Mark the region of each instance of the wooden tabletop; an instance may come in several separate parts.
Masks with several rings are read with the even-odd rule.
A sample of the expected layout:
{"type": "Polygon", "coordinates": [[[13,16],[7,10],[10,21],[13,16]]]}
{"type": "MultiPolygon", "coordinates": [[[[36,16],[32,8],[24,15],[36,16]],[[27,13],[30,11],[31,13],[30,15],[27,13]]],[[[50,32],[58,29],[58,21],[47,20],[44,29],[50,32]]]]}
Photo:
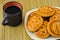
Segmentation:
{"type": "Polygon", "coordinates": [[[23,6],[23,20],[24,18],[24,17],[27,11],[31,10],[32,9],[44,6],[56,6],[60,7],[60,0],[0,0],[0,40],[32,40],[27,34],[24,28],[23,21],[22,24],[16,27],[12,27],[7,25],[8,26],[3,26],[1,25],[3,18],[3,9],[2,9],[4,4],[10,1],[16,1],[22,4],[23,6]]]}

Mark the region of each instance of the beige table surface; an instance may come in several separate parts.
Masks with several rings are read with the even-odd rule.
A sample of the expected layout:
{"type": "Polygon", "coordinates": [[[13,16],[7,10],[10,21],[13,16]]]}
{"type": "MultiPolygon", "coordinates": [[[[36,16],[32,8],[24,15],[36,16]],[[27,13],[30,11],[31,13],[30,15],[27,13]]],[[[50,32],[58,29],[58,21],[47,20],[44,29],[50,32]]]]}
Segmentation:
{"type": "Polygon", "coordinates": [[[45,6],[60,6],[60,0],[0,0],[0,40],[32,40],[27,34],[24,28],[23,22],[21,25],[20,25],[16,27],[4,26],[1,25],[1,23],[3,18],[3,14],[2,14],[3,12],[2,7],[3,9],[3,5],[7,2],[12,1],[16,1],[22,4],[23,6],[23,19],[25,14],[28,10],[30,10],[34,8],[45,6]]]}

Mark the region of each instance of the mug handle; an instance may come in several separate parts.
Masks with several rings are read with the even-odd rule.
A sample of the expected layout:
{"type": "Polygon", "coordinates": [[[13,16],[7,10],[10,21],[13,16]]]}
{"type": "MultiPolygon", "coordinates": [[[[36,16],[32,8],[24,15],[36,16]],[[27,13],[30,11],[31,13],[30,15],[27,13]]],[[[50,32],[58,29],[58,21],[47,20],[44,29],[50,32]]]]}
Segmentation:
{"type": "Polygon", "coordinates": [[[6,14],[2,22],[2,25],[5,25],[3,26],[7,25],[8,21],[7,17],[8,19],[8,16],[6,14]]]}

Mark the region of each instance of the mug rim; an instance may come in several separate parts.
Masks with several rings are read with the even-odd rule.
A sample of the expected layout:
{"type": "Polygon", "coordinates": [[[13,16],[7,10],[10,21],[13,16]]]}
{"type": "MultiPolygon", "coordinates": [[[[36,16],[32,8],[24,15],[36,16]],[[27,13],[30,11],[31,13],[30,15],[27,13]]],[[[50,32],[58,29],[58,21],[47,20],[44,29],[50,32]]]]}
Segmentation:
{"type": "Polygon", "coordinates": [[[18,6],[16,7],[20,8],[20,10],[23,10],[23,7],[21,3],[15,1],[11,1],[6,3],[3,5],[3,10],[4,10],[10,6],[18,6]]]}
{"type": "Polygon", "coordinates": [[[20,15],[23,9],[22,5],[18,2],[14,1],[12,1],[5,3],[3,6],[3,10],[4,14],[10,15],[13,16],[14,15],[18,15],[20,13],[20,15]],[[19,9],[20,7],[20,12],[18,12],[15,14],[11,15],[12,14],[7,14],[7,12],[5,12],[5,9],[11,6],[17,6],[19,9]],[[9,6],[9,4],[10,4],[10,5],[9,6]],[[18,4],[19,5],[17,5],[17,4],[18,4]]]}

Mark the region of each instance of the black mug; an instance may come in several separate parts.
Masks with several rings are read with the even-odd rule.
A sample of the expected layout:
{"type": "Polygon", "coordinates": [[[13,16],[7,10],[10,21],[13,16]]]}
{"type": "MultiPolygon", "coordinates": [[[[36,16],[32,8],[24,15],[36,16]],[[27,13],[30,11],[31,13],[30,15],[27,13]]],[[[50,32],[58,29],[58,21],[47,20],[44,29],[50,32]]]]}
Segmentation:
{"type": "Polygon", "coordinates": [[[19,25],[22,21],[22,9],[23,9],[21,4],[17,2],[13,1],[6,3],[3,7],[3,15],[4,19],[3,20],[2,25],[6,25],[15,26],[19,25]]]}

